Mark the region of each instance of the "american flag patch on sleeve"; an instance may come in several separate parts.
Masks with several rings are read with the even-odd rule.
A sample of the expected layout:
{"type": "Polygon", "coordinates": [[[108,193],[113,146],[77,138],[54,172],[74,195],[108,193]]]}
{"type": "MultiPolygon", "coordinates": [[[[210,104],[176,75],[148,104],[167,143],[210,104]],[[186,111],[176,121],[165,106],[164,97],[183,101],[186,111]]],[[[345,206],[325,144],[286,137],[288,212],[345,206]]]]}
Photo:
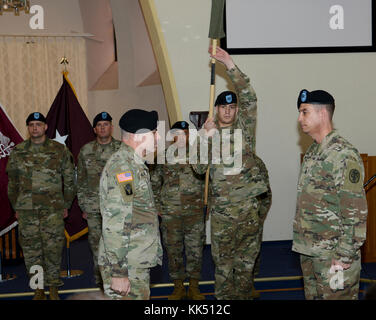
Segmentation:
{"type": "Polygon", "coordinates": [[[129,181],[133,181],[133,179],[132,172],[130,171],[126,172],[124,172],[116,175],[118,182],[121,183],[129,181]]]}

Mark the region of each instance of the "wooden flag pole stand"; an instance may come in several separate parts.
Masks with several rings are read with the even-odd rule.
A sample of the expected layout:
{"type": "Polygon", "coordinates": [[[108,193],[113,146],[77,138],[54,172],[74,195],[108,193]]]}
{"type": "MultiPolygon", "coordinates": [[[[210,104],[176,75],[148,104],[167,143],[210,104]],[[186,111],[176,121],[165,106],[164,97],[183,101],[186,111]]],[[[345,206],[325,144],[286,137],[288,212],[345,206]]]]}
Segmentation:
{"type": "Polygon", "coordinates": [[[67,270],[61,271],[60,276],[62,278],[72,278],[81,276],[84,272],[81,270],[71,270],[70,257],[70,240],[67,236],[66,238],[67,239],[66,248],[66,260],[67,270]]]}

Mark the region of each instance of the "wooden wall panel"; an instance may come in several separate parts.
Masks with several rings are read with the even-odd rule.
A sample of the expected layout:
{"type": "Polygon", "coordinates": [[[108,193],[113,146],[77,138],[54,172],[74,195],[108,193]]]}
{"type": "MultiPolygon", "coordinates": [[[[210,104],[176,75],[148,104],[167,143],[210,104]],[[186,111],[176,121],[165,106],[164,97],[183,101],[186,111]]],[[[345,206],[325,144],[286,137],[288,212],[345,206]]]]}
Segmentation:
{"type": "MultiPolygon", "coordinates": [[[[368,263],[371,262],[376,262],[376,178],[366,188],[368,208],[367,231],[367,237],[365,242],[362,248],[362,262],[368,263]]],[[[365,182],[369,179],[376,174],[376,156],[371,156],[365,157],[365,155],[362,155],[363,160],[365,165],[365,182]]]]}

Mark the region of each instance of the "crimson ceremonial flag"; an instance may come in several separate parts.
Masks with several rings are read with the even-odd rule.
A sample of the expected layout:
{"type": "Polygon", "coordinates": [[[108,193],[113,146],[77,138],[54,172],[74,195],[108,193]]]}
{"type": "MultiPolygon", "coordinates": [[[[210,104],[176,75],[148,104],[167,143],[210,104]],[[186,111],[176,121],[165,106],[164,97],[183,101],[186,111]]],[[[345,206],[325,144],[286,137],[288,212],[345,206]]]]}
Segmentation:
{"type": "Polygon", "coordinates": [[[15,146],[23,141],[23,139],[17,130],[13,125],[0,103],[0,209],[0,236],[6,233],[18,224],[15,217],[15,213],[11,206],[10,202],[8,198],[8,177],[6,173],[6,168],[10,153],[15,146]]]}
{"type": "MultiPolygon", "coordinates": [[[[79,152],[82,146],[96,138],[91,123],[87,118],[79,103],[74,90],[67,77],[67,73],[64,73],[63,79],[63,83],[46,117],[48,128],[46,133],[48,137],[66,145],[73,155],[76,165],[79,152]]],[[[77,197],[74,200],[68,216],[65,220],[65,233],[68,240],[72,241],[87,233],[87,221],[82,218],[82,210],[79,208],[77,197]]]]}

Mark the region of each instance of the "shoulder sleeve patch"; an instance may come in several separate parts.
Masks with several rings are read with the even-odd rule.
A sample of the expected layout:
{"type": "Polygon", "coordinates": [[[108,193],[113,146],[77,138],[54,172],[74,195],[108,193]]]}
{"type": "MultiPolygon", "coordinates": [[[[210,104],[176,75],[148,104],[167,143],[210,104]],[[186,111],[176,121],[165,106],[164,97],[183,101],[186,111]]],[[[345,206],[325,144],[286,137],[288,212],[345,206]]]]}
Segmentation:
{"type": "Polygon", "coordinates": [[[125,172],[119,172],[115,174],[117,183],[121,193],[124,202],[131,202],[133,199],[134,193],[133,174],[130,170],[125,172]]]}
{"type": "Polygon", "coordinates": [[[133,181],[133,175],[131,171],[128,171],[124,172],[116,174],[116,176],[118,183],[123,183],[129,181],[133,181]]]}
{"type": "Polygon", "coordinates": [[[345,190],[353,191],[354,192],[358,192],[362,190],[363,180],[363,173],[362,175],[363,170],[361,166],[358,162],[352,161],[347,162],[347,166],[344,178],[344,182],[343,186],[345,190]]]}

